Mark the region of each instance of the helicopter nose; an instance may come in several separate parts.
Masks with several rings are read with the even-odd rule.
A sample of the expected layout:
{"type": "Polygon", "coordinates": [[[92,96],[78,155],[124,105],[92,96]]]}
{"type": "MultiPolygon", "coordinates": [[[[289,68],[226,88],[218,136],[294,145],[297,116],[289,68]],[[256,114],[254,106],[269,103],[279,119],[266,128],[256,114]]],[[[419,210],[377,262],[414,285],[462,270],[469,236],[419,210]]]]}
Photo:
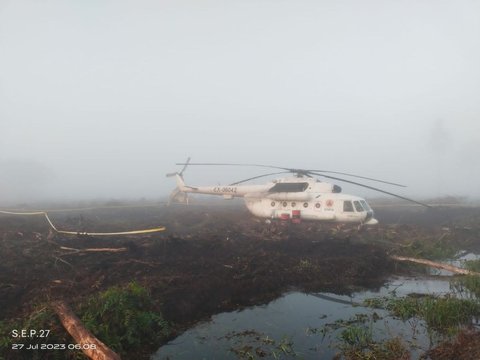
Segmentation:
{"type": "Polygon", "coordinates": [[[378,220],[376,220],[376,219],[372,217],[373,218],[371,218],[363,224],[368,225],[376,225],[378,224],[378,220]]]}

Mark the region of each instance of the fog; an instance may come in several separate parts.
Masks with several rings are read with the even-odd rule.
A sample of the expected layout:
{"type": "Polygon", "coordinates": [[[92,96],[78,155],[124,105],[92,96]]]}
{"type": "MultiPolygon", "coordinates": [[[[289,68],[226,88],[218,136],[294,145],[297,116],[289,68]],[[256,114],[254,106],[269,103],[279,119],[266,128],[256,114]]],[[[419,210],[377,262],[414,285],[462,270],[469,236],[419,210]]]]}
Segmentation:
{"type": "MultiPolygon", "coordinates": [[[[381,188],[417,198],[448,196],[480,197],[480,20],[480,2],[466,0],[452,1],[307,1],[303,0],[265,1],[41,1],[0,1],[0,205],[42,200],[159,198],[168,194],[176,185],[164,174],[182,169],[174,164],[192,156],[192,161],[251,163],[348,172],[407,184],[407,189],[381,188]]],[[[190,168],[184,174],[186,182],[195,185],[226,183],[261,174],[258,168],[190,168]]],[[[367,189],[341,184],[345,192],[366,196],[378,196],[367,189]]]]}

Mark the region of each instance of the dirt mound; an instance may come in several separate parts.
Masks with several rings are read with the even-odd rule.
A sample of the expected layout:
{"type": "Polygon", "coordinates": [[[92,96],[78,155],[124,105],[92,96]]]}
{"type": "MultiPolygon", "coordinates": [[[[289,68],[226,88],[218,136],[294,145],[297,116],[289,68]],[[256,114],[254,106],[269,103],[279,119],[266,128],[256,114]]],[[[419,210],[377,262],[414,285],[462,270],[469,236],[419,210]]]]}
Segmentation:
{"type": "Polygon", "coordinates": [[[464,331],[459,333],[454,341],[443,343],[428,352],[428,358],[434,360],[467,360],[480,359],[480,333],[477,331],[464,331]]]}

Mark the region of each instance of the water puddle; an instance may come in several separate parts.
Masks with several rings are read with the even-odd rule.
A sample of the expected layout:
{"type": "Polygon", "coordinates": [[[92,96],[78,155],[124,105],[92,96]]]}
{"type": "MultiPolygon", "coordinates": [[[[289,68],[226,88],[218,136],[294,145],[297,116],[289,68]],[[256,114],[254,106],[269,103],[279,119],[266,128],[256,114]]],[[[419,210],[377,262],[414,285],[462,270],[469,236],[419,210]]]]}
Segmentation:
{"type": "Polygon", "coordinates": [[[152,360],[171,359],[228,359],[268,357],[275,358],[331,359],[338,351],[338,345],[343,332],[348,325],[357,324],[367,327],[372,334],[375,342],[399,336],[409,349],[413,358],[417,358],[432,345],[431,335],[427,331],[423,321],[416,319],[404,321],[393,318],[386,310],[368,308],[360,305],[367,298],[395,295],[401,297],[412,293],[444,295],[452,292],[448,280],[401,278],[394,278],[378,291],[367,291],[347,296],[341,296],[327,293],[307,294],[296,292],[289,293],[266,305],[216,315],[208,322],[200,324],[163,346],[152,356],[152,360]]]}

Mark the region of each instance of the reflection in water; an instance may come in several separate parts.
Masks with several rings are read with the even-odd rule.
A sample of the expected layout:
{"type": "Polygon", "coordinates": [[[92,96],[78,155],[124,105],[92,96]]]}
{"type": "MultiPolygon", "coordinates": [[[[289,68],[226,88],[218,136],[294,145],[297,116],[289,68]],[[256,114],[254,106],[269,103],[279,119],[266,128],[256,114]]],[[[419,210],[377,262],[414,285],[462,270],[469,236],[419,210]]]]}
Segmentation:
{"type": "Polygon", "coordinates": [[[210,322],[200,324],[163,346],[152,356],[152,360],[169,359],[229,359],[248,358],[249,353],[257,358],[265,356],[273,358],[277,355],[286,358],[297,356],[304,359],[331,359],[338,351],[336,347],[341,329],[335,326],[339,320],[350,322],[362,319],[371,327],[374,339],[380,341],[397,336],[401,337],[411,349],[413,358],[418,358],[421,353],[429,347],[430,340],[422,321],[418,320],[402,321],[392,318],[385,310],[366,308],[358,305],[366,298],[385,296],[394,293],[398,296],[404,296],[410,293],[435,294],[444,294],[451,292],[449,282],[444,280],[422,280],[398,278],[391,281],[377,292],[368,291],[354,294],[350,297],[323,293],[319,294],[289,293],[266,305],[253,307],[245,310],[220,314],[212,317],[210,322]]]}

